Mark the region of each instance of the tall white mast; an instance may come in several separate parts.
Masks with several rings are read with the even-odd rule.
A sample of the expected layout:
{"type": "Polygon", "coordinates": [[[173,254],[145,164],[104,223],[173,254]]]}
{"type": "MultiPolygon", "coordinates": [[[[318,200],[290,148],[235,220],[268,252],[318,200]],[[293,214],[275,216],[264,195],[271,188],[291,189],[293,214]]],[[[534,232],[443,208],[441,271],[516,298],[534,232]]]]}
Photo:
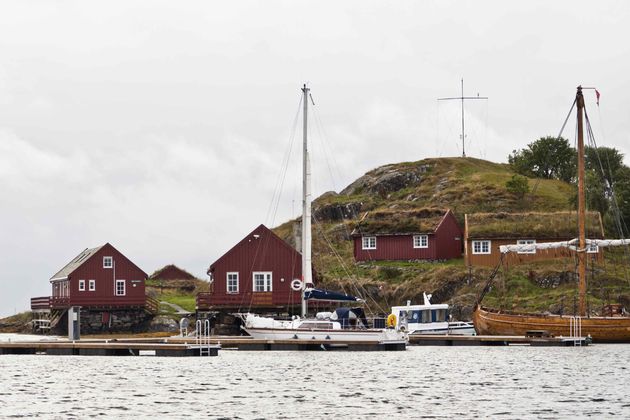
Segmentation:
{"type": "Polygon", "coordinates": [[[303,185],[302,238],[302,275],[303,279],[302,302],[302,317],[306,316],[307,312],[307,302],[305,298],[306,289],[312,286],[311,240],[311,217],[310,164],[308,150],[307,131],[309,88],[304,84],[302,89],[303,95],[303,185]]]}

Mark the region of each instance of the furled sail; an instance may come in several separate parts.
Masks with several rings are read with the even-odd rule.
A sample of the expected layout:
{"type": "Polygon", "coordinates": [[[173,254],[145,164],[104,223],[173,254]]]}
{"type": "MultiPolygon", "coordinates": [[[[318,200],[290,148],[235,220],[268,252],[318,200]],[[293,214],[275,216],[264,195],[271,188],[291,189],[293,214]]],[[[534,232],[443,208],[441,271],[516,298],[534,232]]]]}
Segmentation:
{"type": "MultiPolygon", "coordinates": [[[[562,248],[566,248],[576,251],[578,247],[578,239],[574,239],[569,241],[549,242],[547,243],[503,245],[499,247],[501,253],[504,254],[516,252],[526,253],[529,252],[533,252],[537,250],[544,250],[562,248]]],[[[587,239],[586,241],[587,247],[591,246],[598,247],[604,247],[625,246],[630,245],[630,239],[612,239],[608,240],[604,239],[603,240],[587,239]]]]}
{"type": "Polygon", "coordinates": [[[304,291],[304,300],[312,300],[335,301],[362,301],[362,299],[353,296],[331,291],[321,289],[313,288],[309,288],[304,291]]]}

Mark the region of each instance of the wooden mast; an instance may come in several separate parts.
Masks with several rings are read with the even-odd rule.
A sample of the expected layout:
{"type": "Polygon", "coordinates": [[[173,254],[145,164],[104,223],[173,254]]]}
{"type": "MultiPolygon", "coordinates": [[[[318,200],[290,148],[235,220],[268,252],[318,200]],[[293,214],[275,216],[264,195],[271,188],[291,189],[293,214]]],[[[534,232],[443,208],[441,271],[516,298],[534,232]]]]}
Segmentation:
{"type": "Polygon", "coordinates": [[[578,268],[579,316],[583,317],[586,316],[586,248],[585,225],[585,172],[584,153],[583,120],[584,101],[582,93],[582,87],[578,85],[576,97],[577,108],[578,152],[578,227],[579,231],[578,244],[578,268]]]}

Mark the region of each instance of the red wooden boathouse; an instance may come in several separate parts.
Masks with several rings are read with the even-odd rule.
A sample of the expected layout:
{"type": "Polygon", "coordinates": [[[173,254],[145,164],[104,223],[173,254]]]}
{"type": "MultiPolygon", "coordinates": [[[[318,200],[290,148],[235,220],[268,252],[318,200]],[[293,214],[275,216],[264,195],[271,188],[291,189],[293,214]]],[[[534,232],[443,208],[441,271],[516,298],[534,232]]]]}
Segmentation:
{"type": "Polygon", "coordinates": [[[463,248],[463,233],[456,219],[450,209],[434,209],[425,208],[416,210],[394,210],[369,212],[364,215],[352,233],[354,244],[354,256],[356,261],[391,260],[443,260],[461,257],[463,248]]]}
{"type": "MultiPolygon", "coordinates": [[[[147,274],[110,244],[106,244],[98,247],[86,249],[80,253],[49,279],[52,291],[51,296],[31,298],[31,309],[35,312],[52,314],[51,321],[59,321],[68,307],[75,306],[82,307],[82,316],[88,317],[81,324],[93,322],[89,318],[99,318],[108,328],[112,326],[112,311],[138,309],[142,315],[146,312],[153,313],[157,312],[157,302],[145,296],[145,282],[147,274]]],[[[129,319],[129,312],[124,316],[129,319]]],[[[40,317],[40,322],[46,319],[40,317]]]]}
{"type": "Polygon", "coordinates": [[[299,307],[301,303],[301,292],[292,290],[291,285],[292,279],[301,279],[301,254],[265,226],[261,224],[211,265],[207,272],[211,281],[210,292],[198,293],[197,298],[197,311],[218,310],[264,310],[271,311],[299,307]]]}

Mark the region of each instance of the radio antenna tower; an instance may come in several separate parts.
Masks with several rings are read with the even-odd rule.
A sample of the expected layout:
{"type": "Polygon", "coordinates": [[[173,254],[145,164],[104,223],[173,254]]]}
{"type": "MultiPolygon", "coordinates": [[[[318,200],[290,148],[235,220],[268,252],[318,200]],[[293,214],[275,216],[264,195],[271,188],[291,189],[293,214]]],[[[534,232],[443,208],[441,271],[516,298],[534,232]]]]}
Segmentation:
{"type": "Polygon", "coordinates": [[[452,97],[438,98],[438,101],[455,100],[461,100],[461,126],[462,130],[461,134],[462,146],[462,157],[466,157],[465,148],[465,137],[466,139],[465,130],[464,103],[467,100],[488,100],[488,97],[480,97],[478,93],[477,96],[468,97],[464,96],[464,80],[462,77],[461,82],[461,97],[452,97]]]}

